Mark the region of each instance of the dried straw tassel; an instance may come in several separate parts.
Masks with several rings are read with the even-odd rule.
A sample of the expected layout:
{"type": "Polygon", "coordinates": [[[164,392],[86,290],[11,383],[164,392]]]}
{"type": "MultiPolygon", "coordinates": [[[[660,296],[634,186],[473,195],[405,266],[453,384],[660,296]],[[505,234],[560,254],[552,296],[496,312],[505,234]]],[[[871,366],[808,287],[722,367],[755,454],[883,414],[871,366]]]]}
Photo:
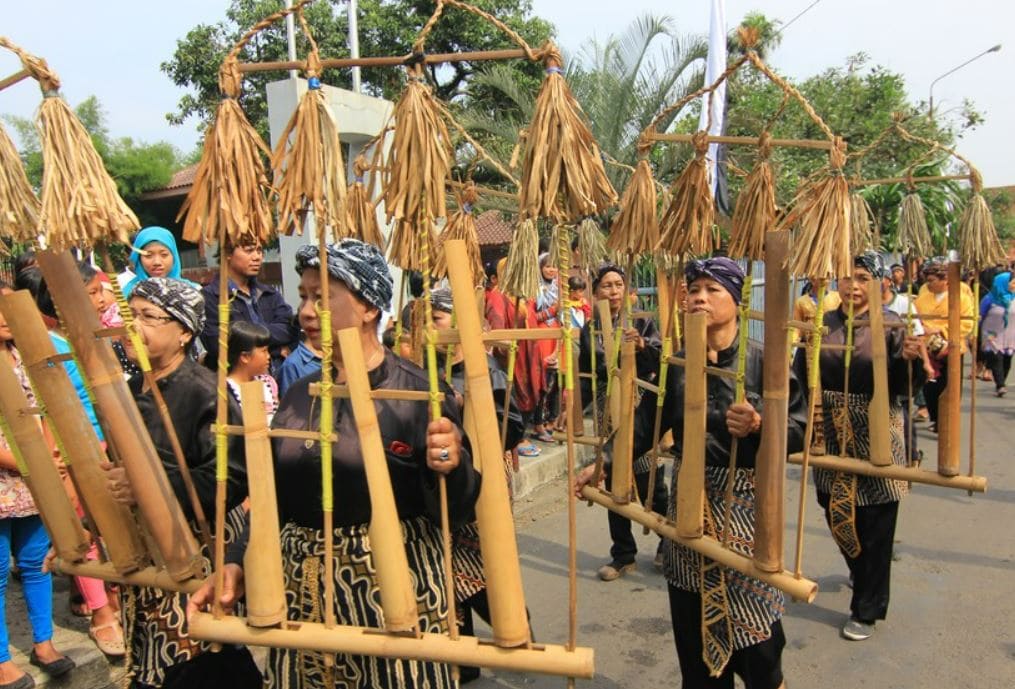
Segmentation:
{"type": "Polygon", "coordinates": [[[973,170],[973,193],[961,217],[959,225],[959,248],[964,268],[978,271],[993,266],[1006,264],[1007,257],[998,237],[990,208],[980,192],[980,178],[977,172],[973,170]]]}
{"type": "Polygon", "coordinates": [[[520,195],[520,212],[523,217],[545,217],[557,223],[573,222],[584,216],[602,213],[617,202],[617,195],[606,175],[600,151],[585,120],[579,104],[571,92],[562,74],[560,53],[551,44],[545,58],[546,74],[535,103],[532,121],[526,131],[526,147],[520,195]]]}
{"type": "Polygon", "coordinates": [[[705,155],[708,149],[708,137],[706,132],[698,131],[692,139],[695,149],[695,156],[674,183],[671,190],[672,201],[664,213],[660,226],[661,237],[656,246],[673,255],[678,255],[690,252],[696,255],[710,254],[715,248],[713,227],[715,210],[705,155]]]}
{"type": "Polygon", "coordinates": [[[904,197],[900,207],[897,231],[896,249],[907,255],[927,257],[934,253],[929,230],[922,201],[917,193],[911,192],[904,197]]]}
{"type": "Polygon", "coordinates": [[[341,237],[352,237],[376,246],[383,251],[385,247],[385,241],[378,224],[376,210],[368,197],[363,175],[367,167],[367,162],[361,154],[354,162],[354,182],[349,185],[346,196],[347,224],[344,230],[339,233],[341,237]]]}
{"type": "Polygon", "coordinates": [[[312,210],[319,229],[327,227],[336,235],[343,231],[345,223],[346,176],[338,127],[318,77],[321,68],[318,53],[314,51],[308,56],[307,81],[308,88],[282,133],[272,157],[273,176],[278,194],[278,233],[288,235],[302,232],[307,213],[312,210]]]}
{"type": "Polygon", "coordinates": [[[774,229],[776,224],[776,203],[772,169],[769,160],[771,149],[771,136],[766,130],[759,139],[758,157],[754,167],[746,178],[744,186],[737,199],[732,218],[732,234],[728,252],[731,257],[758,260],[763,259],[765,237],[766,233],[774,229]]]}
{"type": "Polygon", "coordinates": [[[852,260],[850,245],[850,222],[851,208],[849,186],[842,172],[845,161],[844,143],[838,137],[830,153],[831,171],[807,184],[798,194],[791,210],[784,220],[783,227],[798,225],[788,265],[789,273],[794,276],[816,279],[835,278],[851,274],[852,260]]]}
{"type": "Polygon", "coordinates": [[[606,242],[597,222],[592,217],[586,217],[580,223],[578,229],[578,251],[580,259],[579,267],[587,273],[595,271],[606,258],[607,252],[606,242]]]}
{"type": "Polygon", "coordinates": [[[855,255],[870,249],[876,249],[874,240],[873,223],[873,213],[865,198],[860,193],[853,193],[850,197],[850,242],[851,252],[855,255]]]}
{"type": "Polygon", "coordinates": [[[193,185],[176,219],[185,217],[182,237],[188,241],[214,243],[223,240],[234,245],[247,241],[266,243],[271,239],[273,224],[268,199],[270,187],[263,162],[271,154],[256,130],[251,126],[237,100],[242,78],[235,59],[229,59],[221,66],[218,83],[224,96],[217,109],[215,120],[207,132],[193,185]]]}
{"type": "Polygon", "coordinates": [[[651,168],[647,160],[642,159],[638,163],[621,198],[620,211],[613,221],[605,246],[616,254],[636,255],[654,250],[659,241],[659,224],[657,214],[657,194],[651,168]]]}
{"type": "Polygon", "coordinates": [[[457,210],[450,215],[446,225],[440,237],[440,246],[434,263],[433,276],[437,278],[445,277],[448,273],[446,254],[443,249],[445,241],[458,239],[464,240],[472,272],[474,286],[479,286],[485,282],[485,276],[474,215],[473,208],[479,197],[474,183],[468,182],[463,190],[457,197],[457,210]]]}
{"type": "Polygon", "coordinates": [[[0,126],[0,236],[10,238],[21,243],[31,243],[35,241],[39,232],[39,223],[40,203],[33,190],[27,177],[22,161],[13,143],[2,126],[0,126]]]}
{"type": "MultiPolygon", "coordinates": [[[[417,224],[408,220],[401,220],[396,222],[388,247],[388,261],[404,270],[422,271],[423,246],[417,224]]],[[[436,242],[433,220],[425,219],[421,221],[427,223],[428,229],[426,236],[429,244],[426,248],[429,256],[433,256],[436,242]]]]}
{"type": "Polygon", "coordinates": [[[509,250],[503,277],[502,291],[509,296],[529,299],[535,297],[538,292],[541,278],[539,267],[539,240],[538,233],[534,220],[526,219],[520,222],[509,250]]]}
{"type": "Polygon", "coordinates": [[[420,70],[411,75],[394,111],[395,125],[391,147],[387,161],[389,176],[382,192],[388,221],[394,219],[399,221],[412,220],[422,217],[433,219],[446,216],[445,188],[452,160],[451,139],[428,86],[423,81],[420,70]]]}

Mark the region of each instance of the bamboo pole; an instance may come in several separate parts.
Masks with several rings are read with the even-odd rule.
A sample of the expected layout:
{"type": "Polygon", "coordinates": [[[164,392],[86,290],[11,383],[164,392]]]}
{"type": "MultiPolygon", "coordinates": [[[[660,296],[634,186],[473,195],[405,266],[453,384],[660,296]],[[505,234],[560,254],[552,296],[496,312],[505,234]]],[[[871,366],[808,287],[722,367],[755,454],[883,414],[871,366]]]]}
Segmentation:
{"type": "Polygon", "coordinates": [[[390,475],[374,404],[370,396],[370,385],[359,332],[354,328],[345,328],[338,333],[343,365],[349,387],[351,403],[361,447],[371,507],[371,516],[368,532],[380,595],[385,629],[390,632],[405,632],[415,630],[418,625],[417,602],[415,597],[390,475]]]}
{"type": "Polygon", "coordinates": [[[248,482],[250,506],[249,515],[249,540],[244,556],[246,611],[247,624],[256,627],[277,626],[286,619],[287,607],[286,603],[275,484],[271,445],[267,434],[268,424],[263,402],[264,390],[262,381],[254,380],[240,385],[241,405],[245,430],[245,455],[247,475],[256,479],[248,482]]]}
{"type": "Polygon", "coordinates": [[[530,642],[530,631],[525,608],[517,546],[506,482],[495,479],[503,470],[503,460],[485,350],[478,336],[481,332],[465,244],[460,240],[450,240],[446,245],[451,286],[454,298],[459,308],[459,329],[463,333],[462,346],[466,376],[467,404],[471,406],[477,427],[477,437],[473,449],[484,478],[476,507],[481,551],[484,563],[494,640],[498,646],[511,647],[526,645],[530,642]]]}
{"type": "Polygon", "coordinates": [[[228,334],[230,315],[228,260],[226,253],[226,233],[224,229],[219,240],[220,255],[219,278],[219,302],[217,306],[219,320],[218,335],[217,387],[218,393],[216,412],[215,436],[216,448],[216,481],[213,566],[214,574],[214,598],[212,610],[216,618],[221,618],[225,614],[220,602],[224,585],[225,547],[225,519],[228,470],[228,436],[225,430],[228,420],[228,391],[227,382],[228,360],[228,334]]]}
{"type": "MultiPolygon", "coordinates": [[[[46,250],[38,252],[37,261],[59,313],[67,336],[73,347],[83,376],[89,381],[94,404],[108,441],[126,471],[140,516],[171,576],[181,580],[202,575],[205,569],[199,546],[166,474],[162,461],[153,444],[110,344],[94,335],[101,325],[96,312],[82,286],[74,259],[69,251],[57,252],[46,250]]],[[[168,434],[176,435],[166,408],[162,420],[168,434]]],[[[157,388],[153,387],[152,394],[162,400],[157,388]]],[[[180,473],[186,472],[184,459],[180,473]]]]}
{"type": "Polygon", "coordinates": [[[768,584],[788,594],[795,600],[809,603],[815,598],[818,588],[815,582],[786,571],[766,572],[756,568],[751,559],[722,546],[716,539],[706,536],[686,537],[681,534],[679,523],[675,524],[658,513],[648,513],[636,504],[616,505],[608,493],[588,485],[582,489],[582,497],[605,507],[633,521],[646,526],[660,535],[703,555],[711,560],[768,584]]]}
{"type": "MultiPolygon", "coordinates": [[[[974,345],[972,349],[971,362],[971,369],[973,373],[970,384],[970,409],[969,442],[968,476],[972,477],[975,473],[976,461],[976,375],[978,347],[974,345]]],[[[979,320],[974,325],[970,340],[974,343],[979,343],[979,320]]],[[[980,304],[980,284],[977,279],[974,286],[974,304],[980,304]]],[[[972,490],[967,494],[972,497],[972,490]]]]}
{"type": "MultiPolygon", "coordinates": [[[[386,56],[351,58],[336,58],[320,59],[321,69],[337,69],[357,67],[374,67],[422,65],[432,65],[450,63],[504,60],[509,59],[528,59],[526,52],[521,48],[449,53],[417,54],[412,53],[402,56],[386,56]]],[[[293,61],[241,62],[237,65],[241,73],[247,73],[271,71],[307,70],[306,61],[293,61]]]]}
{"type": "Polygon", "coordinates": [[[472,636],[463,636],[454,640],[443,634],[424,633],[417,637],[379,633],[377,629],[345,626],[328,630],[318,623],[299,622],[282,629],[251,629],[235,618],[216,619],[207,613],[197,613],[190,618],[189,635],[194,639],[244,645],[283,648],[332,654],[337,653],[486,667],[492,669],[519,672],[533,672],[568,677],[591,679],[594,674],[594,649],[580,647],[570,651],[559,645],[534,645],[530,648],[505,649],[472,636]]]}
{"type": "MultiPolygon", "coordinates": [[[[982,493],[987,491],[988,483],[986,477],[961,475],[951,476],[943,476],[939,472],[895,464],[887,466],[876,466],[864,459],[826,455],[809,457],[809,465],[814,467],[887,479],[897,480],[982,493]]],[[[802,464],[802,453],[793,453],[787,458],[790,464],[802,464]]]]}
{"type": "Polygon", "coordinates": [[[29,401],[7,357],[0,355],[0,427],[16,460],[18,469],[27,485],[58,557],[73,562],[81,561],[90,548],[90,542],[72,505],[54,461],[54,457],[43,436],[38,419],[33,415],[29,401]]]}
{"type": "Polygon", "coordinates": [[[886,466],[893,463],[890,434],[888,425],[889,413],[888,363],[882,303],[882,287],[880,279],[874,279],[868,285],[869,324],[872,347],[873,395],[868,407],[870,460],[875,466],[886,466]]]}
{"type": "Polygon", "coordinates": [[[957,252],[950,252],[948,266],[948,349],[946,362],[948,375],[948,383],[941,397],[944,402],[943,409],[939,400],[938,425],[939,448],[938,453],[938,472],[943,476],[956,476],[960,470],[960,458],[961,448],[960,437],[962,373],[962,338],[960,321],[961,311],[961,268],[957,252]]]}
{"type": "Polygon", "coordinates": [[[895,177],[871,179],[857,179],[849,180],[850,186],[871,186],[887,184],[898,184],[925,183],[955,180],[971,180],[970,174],[952,174],[950,175],[927,176],[915,177],[895,177]]]}
{"type": "Polygon", "coordinates": [[[677,477],[677,509],[676,532],[683,539],[700,539],[704,532],[705,486],[705,448],[707,408],[707,385],[705,367],[707,359],[706,313],[688,313],[686,317],[685,342],[686,359],[685,372],[683,444],[681,465],[677,477]]]}
{"type": "Polygon", "coordinates": [[[193,578],[182,581],[173,580],[163,568],[150,566],[128,573],[119,573],[111,563],[88,560],[78,563],[69,562],[61,558],[56,558],[52,564],[52,570],[68,576],[77,576],[95,578],[107,582],[155,588],[160,590],[193,594],[205,583],[203,579],[193,578]]]}
{"type": "Polygon", "coordinates": [[[605,436],[609,428],[619,420],[620,408],[620,399],[616,392],[616,385],[614,381],[619,353],[618,343],[615,338],[612,314],[609,307],[609,301],[601,300],[596,304],[604,346],[605,362],[607,375],[606,404],[607,412],[604,416],[604,428],[600,429],[600,435],[605,436]]]}
{"type": "Polygon", "coordinates": [[[21,82],[25,79],[30,77],[31,73],[27,70],[22,70],[10,75],[1,80],[0,81],[0,91],[4,90],[9,87],[21,82]]]}
{"type": "MultiPolygon", "coordinates": [[[[824,150],[832,150],[833,142],[829,140],[813,140],[779,139],[772,138],[770,144],[774,147],[785,147],[824,150]]],[[[646,140],[685,143],[692,143],[694,135],[690,134],[660,133],[654,132],[643,132],[641,136],[646,140]]],[[[709,135],[707,139],[709,143],[756,146],[758,145],[758,137],[748,136],[721,136],[709,135]]]]}
{"type": "MultiPolygon", "coordinates": [[[[771,356],[764,363],[761,439],[755,467],[755,507],[754,564],[760,571],[777,572],[783,569],[785,509],[785,459],[787,452],[788,399],[789,395],[789,358],[782,356],[771,356]]],[[[789,231],[766,232],[765,243],[766,276],[764,290],[764,350],[771,352],[787,352],[789,338],[787,326],[790,299],[789,282],[784,266],[789,250],[789,231]]]]}
{"type": "MultiPolygon", "coordinates": [[[[480,339],[485,343],[495,343],[499,344],[517,341],[558,340],[562,337],[562,329],[558,327],[532,329],[520,328],[500,329],[485,331],[480,339]]],[[[436,344],[442,345],[457,344],[461,342],[460,330],[453,328],[439,330],[436,336],[436,344]]]]}
{"type": "MultiPolygon", "coordinates": [[[[0,298],[0,308],[13,333],[39,401],[44,408],[81,501],[104,540],[111,561],[118,572],[127,573],[146,565],[147,556],[129,507],[115,501],[109,493],[107,478],[99,464],[108,461],[74,388],[62,365],[32,297],[27,291],[19,291],[0,298]]],[[[72,276],[78,280],[76,268],[72,276]]]]}
{"type": "Polygon", "coordinates": [[[626,504],[631,501],[634,492],[633,475],[634,413],[635,371],[635,342],[625,341],[621,347],[621,363],[619,376],[616,382],[617,388],[616,393],[619,399],[619,414],[614,420],[617,432],[614,444],[613,458],[610,479],[610,492],[617,504],[626,504]]]}

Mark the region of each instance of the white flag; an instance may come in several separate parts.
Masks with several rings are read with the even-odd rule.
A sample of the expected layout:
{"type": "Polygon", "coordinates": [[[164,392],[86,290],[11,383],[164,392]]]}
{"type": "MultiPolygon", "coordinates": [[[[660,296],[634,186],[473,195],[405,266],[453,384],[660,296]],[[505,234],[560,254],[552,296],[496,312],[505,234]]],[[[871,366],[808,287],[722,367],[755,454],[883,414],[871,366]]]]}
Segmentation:
{"type": "MultiPolygon", "coordinates": [[[[727,66],[726,28],[725,13],[725,0],[711,0],[709,44],[705,76],[705,86],[711,85],[725,70],[727,66]]],[[[703,94],[699,130],[707,129],[710,136],[718,135],[722,132],[724,116],[726,84],[725,82],[716,89],[711,97],[711,120],[709,124],[709,94],[703,94]]],[[[718,144],[714,143],[709,146],[707,161],[713,194],[717,183],[716,164],[718,153],[718,144]]]]}

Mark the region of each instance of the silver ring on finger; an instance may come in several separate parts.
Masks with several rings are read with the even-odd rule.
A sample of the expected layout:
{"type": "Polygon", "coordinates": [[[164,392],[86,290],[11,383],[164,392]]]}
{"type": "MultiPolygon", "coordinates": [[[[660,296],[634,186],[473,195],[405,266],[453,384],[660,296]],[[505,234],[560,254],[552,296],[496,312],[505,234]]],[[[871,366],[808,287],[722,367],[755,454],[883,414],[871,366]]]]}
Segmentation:
{"type": "Polygon", "coordinates": [[[440,461],[448,461],[450,456],[448,449],[449,448],[445,447],[440,450],[439,457],[440,461]]]}

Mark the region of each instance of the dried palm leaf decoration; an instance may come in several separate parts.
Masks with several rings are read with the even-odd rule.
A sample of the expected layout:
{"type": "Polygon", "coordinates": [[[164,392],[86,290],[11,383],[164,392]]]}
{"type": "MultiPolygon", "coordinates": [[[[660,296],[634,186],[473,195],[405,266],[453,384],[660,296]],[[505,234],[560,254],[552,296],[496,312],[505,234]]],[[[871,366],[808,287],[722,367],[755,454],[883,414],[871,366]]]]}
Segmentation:
{"type": "Polygon", "coordinates": [[[39,223],[40,203],[33,190],[27,177],[22,161],[14,144],[7,134],[4,128],[0,125],[0,236],[7,237],[22,243],[30,243],[35,241],[39,232],[39,223]]]}
{"type": "Polygon", "coordinates": [[[771,136],[766,130],[759,138],[757,159],[754,167],[747,177],[744,186],[737,199],[732,218],[732,229],[729,251],[731,257],[761,260],[764,252],[765,234],[776,227],[776,210],[775,189],[772,170],[769,160],[771,153],[771,136]]]}
{"type": "Polygon", "coordinates": [[[959,248],[962,258],[963,266],[968,269],[979,270],[1007,262],[1007,257],[998,237],[992,214],[988,205],[982,194],[982,179],[978,171],[970,166],[970,176],[972,184],[972,195],[961,217],[959,224],[959,248]]]}
{"type": "Polygon", "coordinates": [[[830,153],[830,164],[826,173],[817,175],[800,190],[784,222],[785,227],[797,226],[788,266],[790,274],[800,277],[824,279],[846,276],[852,272],[852,257],[850,243],[850,222],[851,208],[849,186],[842,171],[845,160],[845,145],[840,137],[836,137],[830,153]]]}
{"type": "Polygon", "coordinates": [[[900,208],[897,229],[896,249],[910,256],[933,256],[933,249],[926,217],[921,198],[913,190],[903,198],[900,208]]]}
{"type": "Polygon", "coordinates": [[[524,219],[519,224],[510,247],[504,270],[502,291],[509,296],[521,298],[534,298],[538,292],[541,278],[539,267],[539,238],[535,222],[531,219],[524,219]]]}
{"type": "Polygon", "coordinates": [[[346,197],[347,223],[341,236],[351,237],[374,245],[383,251],[385,247],[385,241],[377,220],[376,210],[368,195],[364,180],[364,174],[368,166],[365,158],[361,155],[354,160],[354,179],[347,189],[346,197]]]}
{"type": "Polygon", "coordinates": [[[708,132],[698,131],[692,140],[696,154],[671,187],[672,201],[664,213],[660,225],[661,236],[657,247],[673,255],[691,253],[699,255],[711,253],[715,246],[713,227],[715,215],[715,209],[709,177],[706,156],[709,146],[708,132]]]}
{"type": "Polygon", "coordinates": [[[466,246],[473,277],[473,285],[478,286],[485,282],[485,278],[476,225],[473,209],[478,199],[477,189],[474,183],[468,182],[457,197],[458,208],[448,217],[447,223],[440,237],[440,246],[435,260],[433,274],[435,278],[443,278],[448,274],[446,254],[443,250],[444,243],[450,240],[459,239],[464,240],[466,246]]]}
{"type": "Polygon", "coordinates": [[[620,211],[614,220],[606,244],[607,249],[617,254],[636,255],[654,250],[659,241],[659,229],[657,195],[651,168],[647,160],[641,159],[637,165],[620,201],[620,211]]]}

